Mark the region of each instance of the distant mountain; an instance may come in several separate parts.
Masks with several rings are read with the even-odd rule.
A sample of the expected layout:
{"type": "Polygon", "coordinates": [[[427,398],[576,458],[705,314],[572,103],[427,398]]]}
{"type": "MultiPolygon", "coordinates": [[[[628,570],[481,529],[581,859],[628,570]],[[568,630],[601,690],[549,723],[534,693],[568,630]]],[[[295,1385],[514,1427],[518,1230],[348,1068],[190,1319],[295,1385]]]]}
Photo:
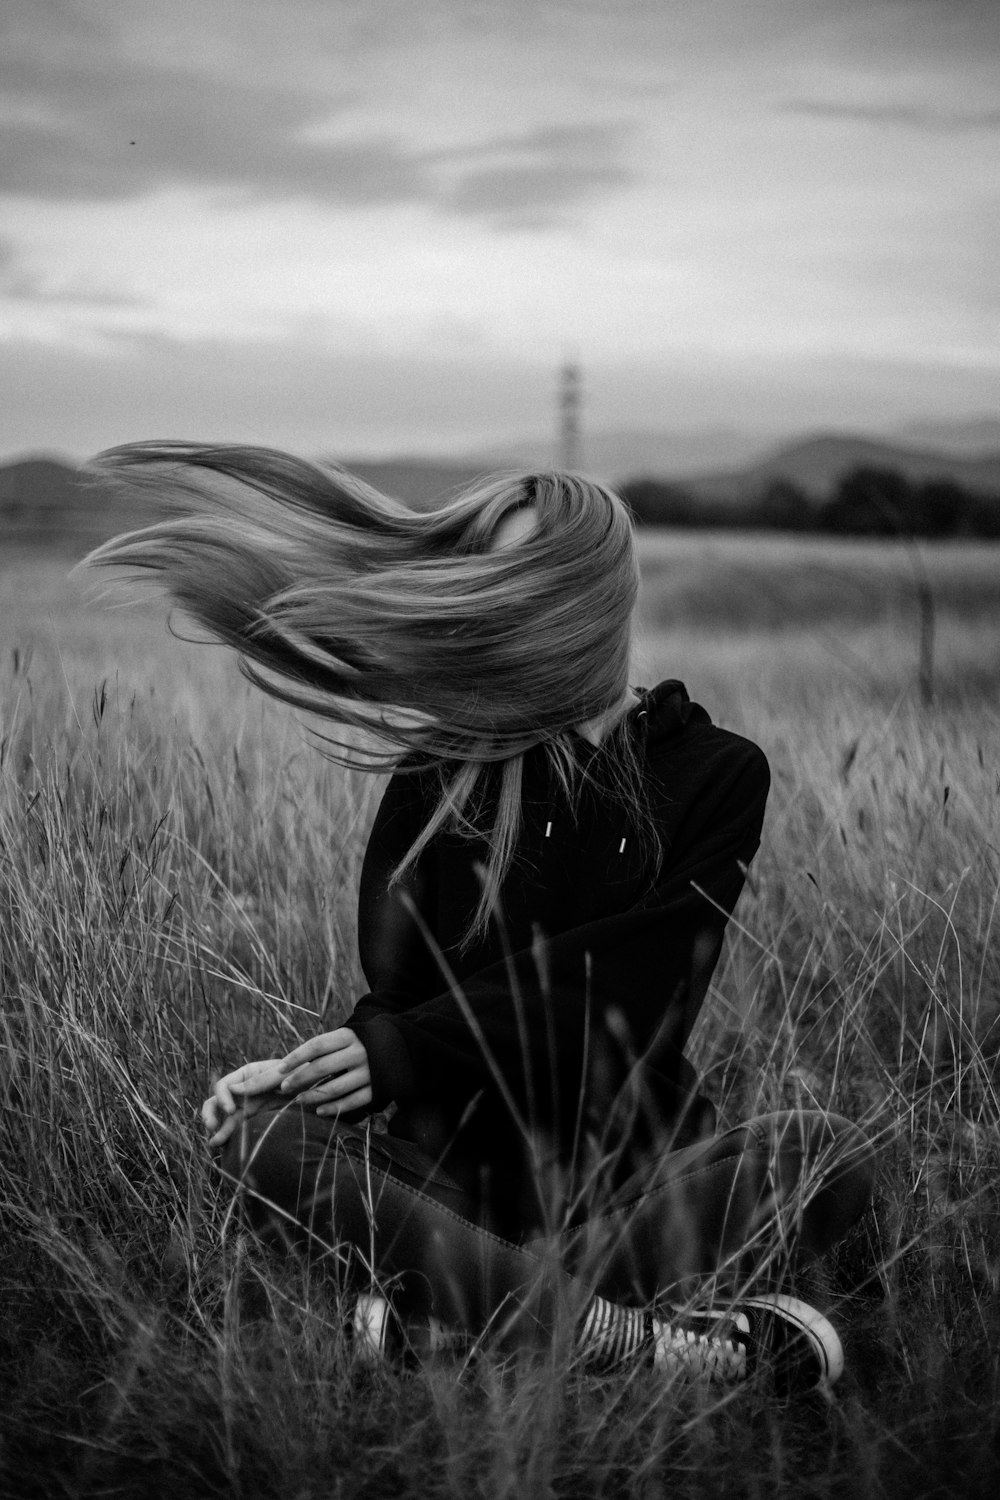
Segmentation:
{"type": "MultiPolygon", "coordinates": [[[[724,427],[685,432],[613,431],[583,434],[581,468],[613,482],[640,477],[676,480],[691,491],[713,499],[733,500],[756,492],[778,477],[792,480],[817,499],[824,498],[845,471],[861,464],[896,468],[914,480],[946,475],[978,492],[1000,493],[1000,422],[986,417],[966,422],[929,421],[911,424],[909,440],[904,432],[887,438],[839,433],[822,433],[779,444],[738,428],[724,427]]],[[[547,466],[555,463],[554,442],[528,439],[484,452],[483,466],[547,466]]]]}
{"type": "Polygon", "coordinates": [[[1000,451],[974,459],[950,453],[909,448],[862,436],[838,434],[819,434],[774,450],[757,463],[740,469],[671,477],[680,478],[686,490],[707,499],[730,502],[753,498],[777,479],[790,480],[818,502],[828,497],[844,473],[859,466],[894,469],[914,482],[947,477],[978,493],[1000,495],[1000,451]]]}
{"type": "MultiPolygon", "coordinates": [[[[774,440],[730,426],[684,431],[614,430],[586,432],[582,436],[579,466],[582,471],[612,482],[637,474],[678,474],[747,464],[760,456],[774,440]]],[[[490,467],[550,467],[559,463],[555,438],[528,438],[484,451],[483,462],[490,467]]]]}
{"type": "Polygon", "coordinates": [[[47,457],[23,459],[0,468],[0,536],[3,540],[50,546],[77,540],[86,529],[90,509],[86,490],[78,470],[59,460],[47,457]]]}
{"type": "MultiPolygon", "coordinates": [[[[611,483],[639,473],[676,474],[748,464],[765,453],[771,440],[735,428],[721,427],[691,431],[610,430],[584,433],[580,447],[579,468],[611,483]]],[[[535,435],[445,459],[426,456],[342,459],[344,467],[385,491],[420,507],[486,473],[504,469],[548,469],[560,462],[555,438],[535,435]]]]}
{"type": "Polygon", "coordinates": [[[0,466],[0,546],[18,545],[54,550],[78,556],[115,534],[143,524],[153,518],[150,506],[132,502],[61,459],[39,455],[0,466]]]}
{"type": "Polygon", "coordinates": [[[34,528],[45,528],[52,518],[77,508],[79,504],[79,475],[76,469],[59,460],[42,457],[16,461],[0,468],[0,512],[9,523],[20,521],[34,528]]]}

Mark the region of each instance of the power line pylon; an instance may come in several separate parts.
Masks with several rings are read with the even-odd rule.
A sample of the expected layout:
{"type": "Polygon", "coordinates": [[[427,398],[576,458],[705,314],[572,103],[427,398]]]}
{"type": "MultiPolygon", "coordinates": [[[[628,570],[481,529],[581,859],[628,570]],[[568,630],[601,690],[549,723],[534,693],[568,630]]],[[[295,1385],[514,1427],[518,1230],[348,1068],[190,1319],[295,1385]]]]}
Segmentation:
{"type": "Polygon", "coordinates": [[[560,464],[564,471],[578,470],[581,463],[580,427],[581,379],[579,366],[573,361],[567,361],[560,371],[559,400],[560,464]]]}

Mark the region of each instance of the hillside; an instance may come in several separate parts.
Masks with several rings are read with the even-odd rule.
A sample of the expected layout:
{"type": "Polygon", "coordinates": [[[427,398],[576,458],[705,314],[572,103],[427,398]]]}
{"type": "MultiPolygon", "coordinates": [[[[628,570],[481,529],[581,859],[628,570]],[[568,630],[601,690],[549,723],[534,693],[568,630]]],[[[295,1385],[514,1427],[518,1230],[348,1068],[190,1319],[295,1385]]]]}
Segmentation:
{"type": "Polygon", "coordinates": [[[76,558],[112,535],[147,524],[157,518],[154,504],[127,497],[61,459],[39,455],[0,466],[0,546],[8,548],[13,546],[59,552],[76,558]]]}
{"type": "MultiPolygon", "coordinates": [[[[693,439],[687,451],[682,441],[665,436],[658,450],[650,434],[634,433],[635,450],[629,448],[629,434],[622,433],[602,448],[604,464],[584,466],[616,483],[640,475],[679,481],[688,492],[712,501],[737,502],[757,496],[778,478],[792,481],[817,503],[829,497],[843,473],[860,466],[895,469],[914,482],[947,476],[974,493],[1000,495],[1000,451],[979,455],[917,448],[859,435],[820,434],[772,449],[758,459],[738,467],[705,471],[668,463],[666,455],[695,451],[709,436],[693,439]]],[[[546,466],[553,461],[540,444],[535,451],[528,445],[485,456],[481,462],[446,463],[423,458],[370,461],[344,459],[345,467],[382,490],[422,509],[493,468],[546,466]]],[[[728,434],[734,449],[739,445],[735,434],[728,434]]],[[[724,445],[727,437],[720,429],[719,442],[724,445]]]]}
{"type": "MultiPolygon", "coordinates": [[[[732,427],[719,427],[679,431],[634,429],[584,431],[579,466],[585,472],[613,482],[638,473],[671,475],[749,465],[773,447],[774,440],[732,427]]],[[[557,444],[552,436],[505,444],[483,453],[483,461],[493,467],[549,467],[557,462],[557,444]]]]}
{"type": "Polygon", "coordinates": [[[0,540],[6,545],[15,544],[81,552],[129,523],[120,503],[83,476],[78,469],[58,459],[47,457],[32,457],[0,467],[0,540]]]}
{"type": "Polygon", "coordinates": [[[12,463],[0,469],[0,516],[5,534],[16,534],[49,541],[56,531],[86,510],[86,502],[77,470],[55,459],[39,458],[12,463]]]}
{"type": "Polygon", "coordinates": [[[682,476],[685,489],[708,500],[736,502],[757,496],[776,480],[788,480],[798,486],[817,503],[828,497],[843,474],[860,466],[895,470],[914,483],[947,476],[974,493],[1000,494],[1000,451],[974,458],[927,449],[917,449],[856,435],[819,434],[777,449],[756,463],[745,468],[682,476]]]}

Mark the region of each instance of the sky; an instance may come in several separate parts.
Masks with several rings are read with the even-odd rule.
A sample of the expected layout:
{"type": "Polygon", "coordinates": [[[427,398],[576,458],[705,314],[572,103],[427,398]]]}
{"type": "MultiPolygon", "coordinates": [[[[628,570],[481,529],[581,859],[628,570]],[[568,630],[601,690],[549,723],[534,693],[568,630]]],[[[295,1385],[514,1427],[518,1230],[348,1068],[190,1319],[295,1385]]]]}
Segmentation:
{"type": "Polygon", "coordinates": [[[1000,2],[987,0],[5,0],[0,25],[0,456],[44,450],[79,458],[114,443],[149,437],[250,441],[333,455],[471,451],[553,429],[557,370],[570,358],[582,367],[585,428],[773,433],[822,428],[880,431],[915,419],[996,416],[1000,369],[1000,66],[1000,2]]]}

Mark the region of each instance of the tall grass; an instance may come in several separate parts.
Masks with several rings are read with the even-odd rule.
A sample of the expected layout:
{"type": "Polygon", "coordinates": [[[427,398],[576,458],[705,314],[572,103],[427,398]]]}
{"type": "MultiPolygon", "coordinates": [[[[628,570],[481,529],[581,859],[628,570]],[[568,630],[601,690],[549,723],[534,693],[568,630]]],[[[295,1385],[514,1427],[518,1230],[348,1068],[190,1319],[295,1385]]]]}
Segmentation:
{"type": "Polygon", "coordinates": [[[4,1055],[0,1494],[288,1496],[911,1495],[992,1493],[997,1470],[1000,1137],[996,1061],[1000,977],[995,939],[1000,849],[996,685],[986,620],[955,608],[941,622],[947,672],[935,707],[917,704],[911,631],[898,611],[811,620],[806,604],[736,635],[721,615],[707,633],[680,619],[665,635],[663,582],[647,596],[646,679],[680,674],[717,717],[765,745],[776,777],[765,837],[695,1038],[696,1057],[726,1120],[789,1103],[829,1106],[863,1122],[883,1147],[877,1218],[805,1286],[843,1330],[849,1367],[832,1403],[815,1396],[780,1407],[752,1389],[721,1397],[637,1371],[628,1378],[588,1378],[558,1346],[547,1358],[507,1363],[486,1354],[409,1371],[366,1367],[346,1338],[339,1286],[246,1240],[202,1147],[195,1115],[211,1075],[337,1022],[359,986],[353,928],[357,868],[378,786],[328,767],[289,719],[249,692],[220,653],[171,643],[157,618],[87,608],[50,566],[30,563],[0,575],[5,635],[0,670],[0,1011],[4,1055]]]}

